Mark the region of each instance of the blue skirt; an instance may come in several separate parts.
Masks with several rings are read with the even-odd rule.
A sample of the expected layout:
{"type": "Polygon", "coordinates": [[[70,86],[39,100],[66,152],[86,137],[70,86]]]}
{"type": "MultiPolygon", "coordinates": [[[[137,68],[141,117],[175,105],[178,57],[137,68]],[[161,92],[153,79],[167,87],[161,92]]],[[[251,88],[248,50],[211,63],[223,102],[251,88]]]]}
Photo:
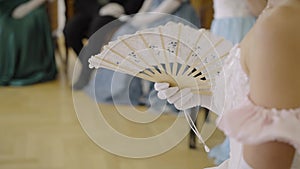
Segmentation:
{"type": "MultiPolygon", "coordinates": [[[[150,104],[140,100],[148,100],[150,93],[153,88],[153,84],[149,85],[151,86],[147,93],[143,92],[142,79],[137,78],[132,76],[116,72],[102,68],[103,69],[98,70],[95,76],[88,85],[85,90],[89,95],[96,99],[97,102],[105,103],[126,104],[134,104],[132,105],[141,104],[150,104]]],[[[172,15],[167,15],[164,17],[153,23],[151,23],[146,27],[154,27],[165,24],[170,21],[179,22],[183,22],[186,24],[198,26],[200,25],[200,21],[196,13],[193,9],[192,6],[187,3],[185,3],[180,6],[178,10],[172,14],[178,17],[169,17],[172,15]]],[[[113,40],[117,39],[118,36],[135,33],[138,29],[138,28],[133,27],[130,23],[126,23],[115,33],[112,39],[113,40]]],[[[149,12],[151,12],[151,9],[155,9],[163,0],[154,0],[149,12]]],[[[157,96],[153,94],[151,99],[154,105],[155,104],[162,101],[155,97],[157,96]]]]}
{"type": "Polygon", "coordinates": [[[256,18],[254,17],[248,16],[250,17],[228,18],[216,19],[212,22],[211,31],[215,34],[221,36],[235,44],[239,43],[252,27],[254,24],[256,20],[256,18]]]}

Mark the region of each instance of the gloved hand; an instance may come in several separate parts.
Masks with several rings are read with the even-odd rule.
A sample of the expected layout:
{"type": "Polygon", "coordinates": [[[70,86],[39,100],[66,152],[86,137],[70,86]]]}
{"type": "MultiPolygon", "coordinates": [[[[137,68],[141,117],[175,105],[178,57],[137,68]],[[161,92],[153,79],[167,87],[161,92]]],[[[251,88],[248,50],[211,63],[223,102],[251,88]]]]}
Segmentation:
{"type": "Polygon", "coordinates": [[[182,110],[183,110],[186,118],[189,123],[191,128],[195,133],[201,143],[203,143],[206,152],[210,151],[208,147],[202,137],[197,128],[194,124],[193,121],[188,112],[187,109],[197,106],[200,106],[205,107],[211,110],[214,106],[213,107],[211,103],[212,101],[212,96],[201,95],[192,93],[192,91],[190,88],[186,88],[181,90],[177,87],[169,87],[169,83],[155,83],[154,87],[158,92],[157,96],[161,99],[167,99],[168,102],[174,105],[177,109],[182,110]]]}
{"type": "Polygon", "coordinates": [[[167,99],[167,100],[170,104],[174,104],[175,107],[180,110],[185,110],[196,106],[200,106],[205,107],[211,110],[213,109],[212,98],[212,96],[204,95],[194,94],[190,88],[181,89],[181,90],[177,87],[169,87],[169,83],[155,83],[154,87],[158,92],[157,96],[161,99],[167,99]]]}
{"type": "Polygon", "coordinates": [[[99,10],[99,15],[104,16],[112,16],[116,18],[118,18],[123,14],[125,13],[124,7],[121,5],[117,3],[108,3],[99,10]]]}
{"type": "Polygon", "coordinates": [[[48,0],[31,0],[27,2],[22,4],[15,8],[12,14],[12,17],[16,19],[18,19],[22,18],[28,14],[33,10],[40,6],[42,4],[48,0]]]}

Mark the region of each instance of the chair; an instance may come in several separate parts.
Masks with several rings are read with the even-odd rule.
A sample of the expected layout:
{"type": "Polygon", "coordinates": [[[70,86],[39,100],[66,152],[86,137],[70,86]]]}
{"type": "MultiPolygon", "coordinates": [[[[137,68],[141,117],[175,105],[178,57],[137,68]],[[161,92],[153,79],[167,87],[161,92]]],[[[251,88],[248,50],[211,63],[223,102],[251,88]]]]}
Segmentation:
{"type": "MultiPolygon", "coordinates": [[[[63,49],[61,49],[62,45],[61,45],[61,40],[62,40],[57,33],[57,31],[59,28],[59,18],[58,3],[59,1],[57,0],[53,0],[55,1],[49,2],[47,4],[47,10],[49,17],[50,24],[53,37],[53,41],[55,48],[55,49],[58,54],[60,61],[62,64],[64,72],[67,74],[68,66],[68,60],[69,60],[68,56],[68,52],[67,48],[63,49]]],[[[65,15],[66,21],[72,14],[69,6],[72,6],[71,4],[73,0],[66,0],[64,1],[66,9],[65,15]]],[[[64,46],[66,47],[66,45],[63,45],[64,46]]]]}

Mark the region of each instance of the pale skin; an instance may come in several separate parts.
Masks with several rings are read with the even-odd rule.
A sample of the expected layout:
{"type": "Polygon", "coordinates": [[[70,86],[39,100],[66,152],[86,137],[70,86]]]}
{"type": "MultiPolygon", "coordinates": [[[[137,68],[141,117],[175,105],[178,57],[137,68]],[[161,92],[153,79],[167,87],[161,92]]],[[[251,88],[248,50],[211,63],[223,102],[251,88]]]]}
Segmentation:
{"type": "Polygon", "coordinates": [[[40,6],[42,4],[46,2],[47,1],[53,1],[51,0],[32,0],[28,1],[22,4],[15,8],[12,14],[13,17],[17,19],[23,18],[25,16],[33,10],[40,6]]]}
{"type": "MultiPolygon", "coordinates": [[[[300,32],[299,34],[300,26],[299,18],[300,14],[300,0],[270,0],[269,3],[270,8],[267,8],[259,18],[256,24],[243,40],[241,44],[241,63],[244,70],[248,75],[250,80],[250,98],[255,104],[269,108],[285,109],[296,108],[300,107],[300,80],[299,76],[300,68],[299,64],[300,62],[300,32]]],[[[290,144],[274,141],[256,145],[243,145],[244,160],[254,169],[290,169],[294,158],[295,150],[290,144]]]]}
{"type": "Polygon", "coordinates": [[[247,3],[249,8],[252,13],[252,15],[258,17],[256,16],[260,16],[259,15],[265,7],[267,3],[267,0],[247,0],[247,3]]]}

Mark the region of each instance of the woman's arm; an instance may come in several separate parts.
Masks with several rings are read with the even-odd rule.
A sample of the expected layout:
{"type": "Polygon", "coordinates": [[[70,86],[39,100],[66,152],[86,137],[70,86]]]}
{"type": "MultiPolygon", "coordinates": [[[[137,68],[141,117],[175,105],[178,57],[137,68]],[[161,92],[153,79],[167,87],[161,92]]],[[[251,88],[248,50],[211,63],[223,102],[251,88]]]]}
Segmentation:
{"type": "Polygon", "coordinates": [[[267,0],[247,0],[248,6],[250,10],[254,16],[258,17],[266,6],[267,4],[267,0]]]}
{"type": "Polygon", "coordinates": [[[285,143],[277,142],[273,141],[275,142],[269,142],[262,144],[253,146],[251,145],[244,145],[244,158],[247,163],[254,169],[290,169],[293,161],[294,151],[295,151],[293,147],[292,146],[285,143]]]}
{"type": "MultiPolygon", "coordinates": [[[[300,49],[298,45],[300,42],[299,29],[300,31],[300,25],[297,21],[300,14],[299,9],[295,9],[294,7],[281,7],[264,14],[257,22],[254,28],[241,45],[243,51],[243,46],[246,46],[248,52],[244,53],[242,50],[242,55],[246,54],[246,64],[249,70],[250,82],[250,99],[257,105],[269,108],[287,109],[300,107],[300,80],[299,75],[300,69],[299,65],[300,61],[300,49]]],[[[290,169],[292,163],[295,150],[291,145],[281,142],[273,141],[258,145],[244,145],[244,158],[251,167],[257,169],[290,169]]]]}
{"type": "Polygon", "coordinates": [[[152,0],[145,0],[141,8],[138,12],[141,13],[145,12],[149,9],[152,2],[152,0]]]}
{"type": "Polygon", "coordinates": [[[176,12],[177,7],[178,9],[182,2],[182,0],[165,0],[153,11],[151,12],[166,13],[170,14],[173,13],[175,10],[176,12]]]}

